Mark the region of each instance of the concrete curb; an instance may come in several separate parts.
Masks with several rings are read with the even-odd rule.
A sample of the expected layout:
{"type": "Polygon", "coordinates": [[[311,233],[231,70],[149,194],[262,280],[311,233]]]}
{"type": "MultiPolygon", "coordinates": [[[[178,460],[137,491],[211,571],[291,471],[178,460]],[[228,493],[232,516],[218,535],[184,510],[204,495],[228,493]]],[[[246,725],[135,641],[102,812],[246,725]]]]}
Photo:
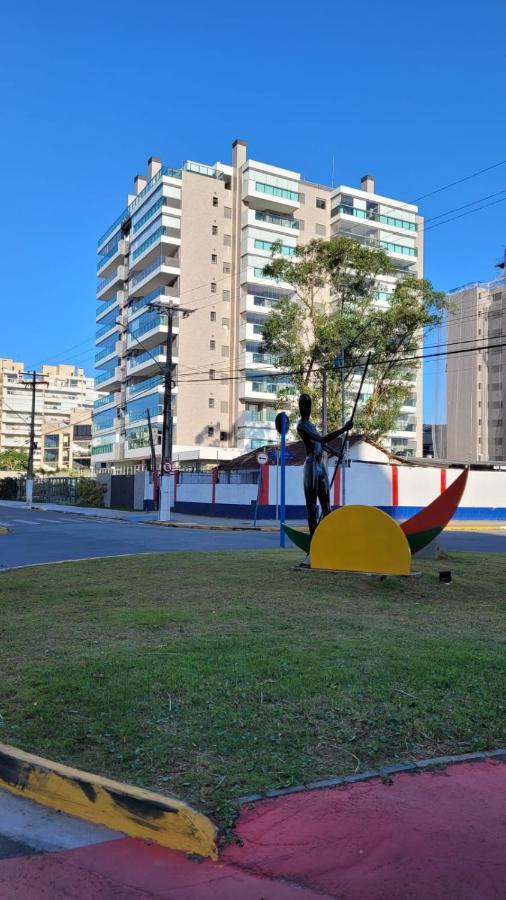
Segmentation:
{"type": "Polygon", "coordinates": [[[292,794],[342,786],[367,781],[378,778],[383,779],[399,773],[408,772],[414,773],[433,768],[443,767],[453,764],[479,762],[490,760],[496,760],[506,763],[506,748],[496,750],[445,756],[425,759],[407,763],[400,763],[383,766],[378,769],[341,777],[336,777],[280,789],[270,789],[261,794],[253,794],[240,797],[238,801],[241,805],[284,796],[292,794]]]}
{"type": "Polygon", "coordinates": [[[259,532],[279,532],[279,528],[275,526],[259,526],[211,524],[175,522],[152,521],[144,523],[158,526],[165,527],[200,530],[223,531],[241,531],[246,532],[250,531],[259,532]]]}
{"type": "Polygon", "coordinates": [[[30,754],[8,745],[0,744],[0,787],[14,794],[95,824],[102,825],[130,836],[142,838],[172,849],[195,853],[203,857],[218,858],[216,827],[208,817],[198,812],[183,801],[95,775],[30,754]]]}

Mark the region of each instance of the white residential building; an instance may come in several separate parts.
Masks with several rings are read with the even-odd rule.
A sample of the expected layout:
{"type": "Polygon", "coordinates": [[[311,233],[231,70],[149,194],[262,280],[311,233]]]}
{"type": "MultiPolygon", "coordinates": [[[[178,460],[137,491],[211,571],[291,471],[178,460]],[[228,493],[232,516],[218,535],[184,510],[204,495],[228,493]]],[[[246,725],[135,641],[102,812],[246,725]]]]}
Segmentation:
{"type": "MultiPolygon", "coordinates": [[[[144,464],[150,456],[147,410],[151,414],[156,450],[160,455],[167,316],[151,309],[149,303],[164,300],[193,311],[188,318],[176,317],[173,337],[174,391],[174,459],[216,461],[278,439],[274,426],[276,393],[290,378],[276,373],[275,360],[260,351],[263,321],[277,301],[291,290],[289,285],[264,278],[263,271],[275,241],[281,241],[283,254],[292,255],[298,243],[345,233],[367,244],[386,249],[398,271],[378,286],[378,303],[387,302],[398,274],[421,275],[423,264],[421,219],[415,206],[375,194],[373,178],[365,176],[359,188],[322,186],[303,180],[297,172],[248,159],[244,141],[234,141],[231,165],[217,162],[212,167],[187,160],[180,169],[166,168],[158,158],[149,159],[147,176],[137,176],[127,206],[98,242],[97,389],[106,393],[95,402],[92,459],[95,468],[113,465],[118,472],[136,462],[144,464]]],[[[396,431],[387,439],[392,449],[410,456],[422,450],[421,371],[409,406],[403,408],[396,431]]]]}

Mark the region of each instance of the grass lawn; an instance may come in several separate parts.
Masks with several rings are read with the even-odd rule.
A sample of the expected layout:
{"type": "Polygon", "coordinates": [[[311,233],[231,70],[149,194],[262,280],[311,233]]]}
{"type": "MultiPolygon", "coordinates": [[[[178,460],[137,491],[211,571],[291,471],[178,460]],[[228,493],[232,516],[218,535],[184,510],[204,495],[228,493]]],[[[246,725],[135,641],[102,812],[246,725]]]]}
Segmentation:
{"type": "Polygon", "coordinates": [[[300,559],[300,552],[271,550],[201,554],[180,553],[87,561],[1,573],[0,578],[1,646],[0,741],[83,768],[184,797],[225,824],[231,820],[234,799],[243,794],[366,769],[397,760],[496,748],[505,738],[505,655],[506,560],[502,555],[454,554],[449,563],[417,562],[422,579],[383,580],[290,571],[290,564],[300,559]],[[440,586],[437,574],[440,567],[453,569],[454,584],[440,586]]]}

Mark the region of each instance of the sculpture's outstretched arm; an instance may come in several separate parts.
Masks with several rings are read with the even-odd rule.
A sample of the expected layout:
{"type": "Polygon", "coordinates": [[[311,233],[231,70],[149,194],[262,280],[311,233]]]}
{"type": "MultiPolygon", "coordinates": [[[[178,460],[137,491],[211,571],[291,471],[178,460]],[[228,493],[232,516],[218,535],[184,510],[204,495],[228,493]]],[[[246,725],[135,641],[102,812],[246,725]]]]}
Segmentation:
{"type": "Polygon", "coordinates": [[[338,429],[327,434],[327,435],[317,438],[322,443],[326,443],[331,441],[352,429],[353,422],[350,418],[345,424],[345,425],[338,429]]]}

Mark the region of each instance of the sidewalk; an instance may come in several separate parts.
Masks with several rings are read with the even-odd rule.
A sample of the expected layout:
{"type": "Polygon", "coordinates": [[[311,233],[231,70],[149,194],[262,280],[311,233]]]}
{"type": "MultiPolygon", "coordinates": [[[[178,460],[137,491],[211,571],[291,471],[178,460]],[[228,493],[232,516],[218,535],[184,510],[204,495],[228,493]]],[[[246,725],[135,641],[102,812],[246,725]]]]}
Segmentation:
{"type": "Polygon", "coordinates": [[[416,774],[403,773],[366,782],[287,795],[243,806],[235,829],[242,843],[229,845],[218,862],[198,859],[133,838],[110,840],[103,834],[89,839],[88,845],[50,853],[28,854],[0,860],[0,896],[14,900],[47,900],[66,896],[78,900],[157,900],[330,900],[495,900],[503,900],[506,881],[503,798],[506,785],[506,764],[490,759],[416,774]]]}

